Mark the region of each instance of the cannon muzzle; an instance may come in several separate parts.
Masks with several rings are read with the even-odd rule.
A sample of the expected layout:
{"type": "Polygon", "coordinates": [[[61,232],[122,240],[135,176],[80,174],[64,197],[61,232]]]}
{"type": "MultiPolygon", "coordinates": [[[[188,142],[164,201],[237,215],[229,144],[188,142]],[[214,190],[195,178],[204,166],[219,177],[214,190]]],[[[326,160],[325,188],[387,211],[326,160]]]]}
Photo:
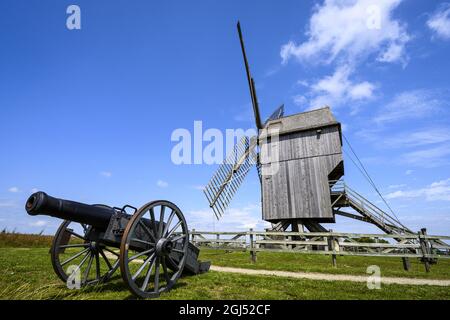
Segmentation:
{"type": "Polygon", "coordinates": [[[107,229],[111,217],[115,212],[113,208],[105,206],[90,205],[68,200],[51,197],[44,192],[36,192],[29,197],[26,203],[25,208],[29,215],[46,215],[66,220],[69,220],[90,225],[102,229],[107,229]]]}

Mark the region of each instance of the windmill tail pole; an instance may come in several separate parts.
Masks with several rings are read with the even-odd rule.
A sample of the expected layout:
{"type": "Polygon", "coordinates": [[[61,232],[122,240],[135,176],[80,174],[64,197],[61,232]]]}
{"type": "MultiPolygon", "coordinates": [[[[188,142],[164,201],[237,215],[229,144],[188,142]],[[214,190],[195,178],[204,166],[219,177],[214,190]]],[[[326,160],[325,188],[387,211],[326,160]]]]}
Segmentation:
{"type": "Polygon", "coordinates": [[[250,93],[252,102],[256,125],[257,129],[261,129],[264,127],[263,126],[260,115],[258,102],[256,94],[255,85],[254,81],[251,75],[247,58],[241,29],[240,24],[238,20],[237,26],[243,57],[245,66],[250,93]]]}
{"type": "Polygon", "coordinates": [[[103,207],[85,204],[73,201],[51,197],[44,192],[36,192],[29,197],[26,203],[25,208],[29,215],[45,215],[67,220],[73,221],[94,226],[104,230],[107,229],[110,219],[114,212],[114,208],[103,207]]]}

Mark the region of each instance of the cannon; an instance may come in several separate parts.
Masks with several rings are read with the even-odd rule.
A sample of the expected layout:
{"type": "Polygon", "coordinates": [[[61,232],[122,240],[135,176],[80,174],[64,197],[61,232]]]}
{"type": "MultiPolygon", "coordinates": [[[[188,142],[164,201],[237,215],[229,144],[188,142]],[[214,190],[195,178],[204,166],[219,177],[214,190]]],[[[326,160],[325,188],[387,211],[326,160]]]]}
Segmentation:
{"type": "Polygon", "coordinates": [[[69,286],[78,287],[105,282],[110,279],[119,267],[124,282],[133,294],[142,298],[153,298],[171,289],[183,273],[197,274],[209,270],[210,263],[198,261],[199,249],[190,242],[187,223],[180,209],[174,203],[164,200],[151,201],[138,209],[127,204],[121,208],[98,204],[91,205],[52,197],[43,192],[36,192],[29,197],[25,205],[28,215],[47,215],[64,220],[55,234],[50,250],[52,266],[57,276],[69,286]]]}

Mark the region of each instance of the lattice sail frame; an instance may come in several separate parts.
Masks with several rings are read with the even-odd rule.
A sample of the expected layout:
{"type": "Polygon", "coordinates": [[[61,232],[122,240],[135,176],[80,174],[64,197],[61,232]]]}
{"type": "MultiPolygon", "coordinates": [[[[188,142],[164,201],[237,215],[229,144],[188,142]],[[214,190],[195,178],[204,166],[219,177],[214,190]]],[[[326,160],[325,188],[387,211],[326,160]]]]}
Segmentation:
{"type": "Polygon", "coordinates": [[[227,156],[224,162],[219,167],[203,191],[217,219],[220,219],[227,209],[229,204],[248,173],[252,166],[256,165],[258,161],[257,146],[257,136],[252,137],[244,136],[234,147],[232,151],[227,156]]]}

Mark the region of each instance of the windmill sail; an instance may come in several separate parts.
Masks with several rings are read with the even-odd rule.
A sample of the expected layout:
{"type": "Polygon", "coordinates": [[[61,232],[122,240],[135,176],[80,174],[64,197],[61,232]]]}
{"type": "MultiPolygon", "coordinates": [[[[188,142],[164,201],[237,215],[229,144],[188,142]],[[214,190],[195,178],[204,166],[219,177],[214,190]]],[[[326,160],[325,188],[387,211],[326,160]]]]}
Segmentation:
{"type": "Polygon", "coordinates": [[[256,126],[258,129],[262,129],[263,127],[261,120],[258,101],[256,94],[255,84],[254,80],[251,75],[249,66],[245,49],[243,37],[240,25],[238,21],[237,26],[238,32],[240,40],[241,47],[244,61],[247,77],[253,108],[255,119],[256,126]]]}
{"type": "Polygon", "coordinates": [[[204,193],[217,219],[218,219],[223,215],[236,192],[242,183],[245,177],[248,173],[251,167],[256,164],[257,158],[256,149],[257,141],[257,137],[250,138],[245,136],[234,147],[232,151],[218,169],[204,189],[204,193]]]}
{"type": "Polygon", "coordinates": [[[275,120],[280,118],[283,117],[284,113],[284,104],[283,104],[275,110],[272,114],[266,121],[264,124],[264,128],[266,126],[269,121],[275,120]]]}

